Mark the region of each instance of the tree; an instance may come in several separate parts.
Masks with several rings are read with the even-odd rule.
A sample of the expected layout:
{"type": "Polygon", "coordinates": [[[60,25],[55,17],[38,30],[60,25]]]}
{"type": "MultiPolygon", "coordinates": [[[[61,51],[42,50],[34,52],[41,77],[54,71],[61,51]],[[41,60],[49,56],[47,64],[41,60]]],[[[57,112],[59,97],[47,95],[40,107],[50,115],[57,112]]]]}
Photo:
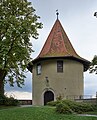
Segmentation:
{"type": "Polygon", "coordinates": [[[97,74],[97,55],[95,55],[90,65],[89,71],[91,72],[89,73],[93,73],[97,74]]]}
{"type": "Polygon", "coordinates": [[[28,0],[1,0],[0,3],[0,93],[3,94],[4,94],[4,84],[8,82],[12,86],[14,86],[14,83],[17,83],[17,86],[20,87],[24,84],[24,80],[25,76],[24,73],[26,69],[27,65],[31,59],[31,57],[30,56],[33,51],[32,49],[32,45],[30,41],[30,39],[31,37],[37,39],[38,35],[38,31],[37,30],[42,28],[42,23],[38,21],[40,17],[35,14],[35,9],[32,7],[31,2],[26,1],[28,0]]]}

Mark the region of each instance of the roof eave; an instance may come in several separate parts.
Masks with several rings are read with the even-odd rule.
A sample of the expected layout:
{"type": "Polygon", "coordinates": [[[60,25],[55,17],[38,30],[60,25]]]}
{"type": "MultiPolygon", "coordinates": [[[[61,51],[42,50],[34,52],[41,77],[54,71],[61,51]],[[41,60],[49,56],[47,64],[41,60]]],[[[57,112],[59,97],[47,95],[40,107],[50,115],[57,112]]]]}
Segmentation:
{"type": "MultiPolygon", "coordinates": [[[[52,57],[39,57],[33,60],[32,63],[34,64],[41,61],[51,59],[68,59],[75,60],[83,64],[84,66],[84,72],[88,70],[89,67],[91,62],[87,60],[82,58],[78,58],[73,56],[62,56],[54,57],[56,56],[52,57]]],[[[32,67],[32,66],[31,65],[31,67],[32,67]]],[[[30,71],[31,71],[31,70],[30,69],[30,71]]]]}

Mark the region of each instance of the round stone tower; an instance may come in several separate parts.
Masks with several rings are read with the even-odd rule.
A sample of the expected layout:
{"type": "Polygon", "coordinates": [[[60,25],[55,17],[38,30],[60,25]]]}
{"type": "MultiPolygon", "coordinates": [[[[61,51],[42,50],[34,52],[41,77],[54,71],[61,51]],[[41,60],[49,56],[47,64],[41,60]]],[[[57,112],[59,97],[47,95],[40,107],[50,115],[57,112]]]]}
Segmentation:
{"type": "Polygon", "coordinates": [[[33,105],[45,105],[50,101],[55,101],[57,97],[61,97],[64,99],[71,99],[80,98],[83,96],[84,88],[84,84],[83,79],[84,81],[83,72],[86,71],[88,69],[90,62],[82,58],[76,53],[61,24],[59,20],[60,19],[57,19],[41,51],[37,58],[32,61],[28,66],[28,69],[32,72],[33,76],[33,85],[32,89],[33,97],[33,105]]]}

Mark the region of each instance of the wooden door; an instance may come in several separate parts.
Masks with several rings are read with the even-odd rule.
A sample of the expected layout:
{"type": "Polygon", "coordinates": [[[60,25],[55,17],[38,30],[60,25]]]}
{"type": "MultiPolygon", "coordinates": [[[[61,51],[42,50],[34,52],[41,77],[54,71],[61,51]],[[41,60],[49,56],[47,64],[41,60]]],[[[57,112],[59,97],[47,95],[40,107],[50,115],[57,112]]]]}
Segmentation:
{"type": "Polygon", "coordinates": [[[54,101],[54,96],[53,92],[49,91],[46,91],[44,94],[44,104],[45,106],[48,102],[53,101],[54,101]]]}

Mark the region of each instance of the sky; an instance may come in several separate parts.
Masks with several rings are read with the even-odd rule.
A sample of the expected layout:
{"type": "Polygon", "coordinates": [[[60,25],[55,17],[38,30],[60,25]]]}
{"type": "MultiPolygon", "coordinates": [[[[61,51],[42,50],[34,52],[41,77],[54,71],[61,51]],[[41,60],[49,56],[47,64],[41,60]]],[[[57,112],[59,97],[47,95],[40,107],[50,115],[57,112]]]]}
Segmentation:
{"type": "MultiPolygon", "coordinates": [[[[94,11],[95,13],[97,10],[97,0],[28,0],[32,2],[32,6],[36,9],[36,14],[41,17],[39,21],[43,23],[43,29],[39,30],[39,37],[37,40],[33,39],[31,39],[31,41],[33,45],[32,49],[35,51],[31,56],[33,59],[38,56],[51,30],[56,20],[56,11],[58,8],[59,14],[59,19],[63,27],[73,46],[77,53],[82,57],[90,61],[93,59],[94,55],[97,55],[97,19],[94,15],[94,11]]],[[[8,84],[5,87],[5,91],[7,95],[11,95],[18,99],[32,99],[32,74],[29,72],[26,73],[27,77],[25,80],[25,84],[22,88],[22,89],[15,86],[14,88],[10,88],[8,84]]],[[[87,72],[84,73],[84,95],[89,96],[95,96],[97,91],[97,75],[93,74],[90,74],[88,70],[87,72]]]]}

